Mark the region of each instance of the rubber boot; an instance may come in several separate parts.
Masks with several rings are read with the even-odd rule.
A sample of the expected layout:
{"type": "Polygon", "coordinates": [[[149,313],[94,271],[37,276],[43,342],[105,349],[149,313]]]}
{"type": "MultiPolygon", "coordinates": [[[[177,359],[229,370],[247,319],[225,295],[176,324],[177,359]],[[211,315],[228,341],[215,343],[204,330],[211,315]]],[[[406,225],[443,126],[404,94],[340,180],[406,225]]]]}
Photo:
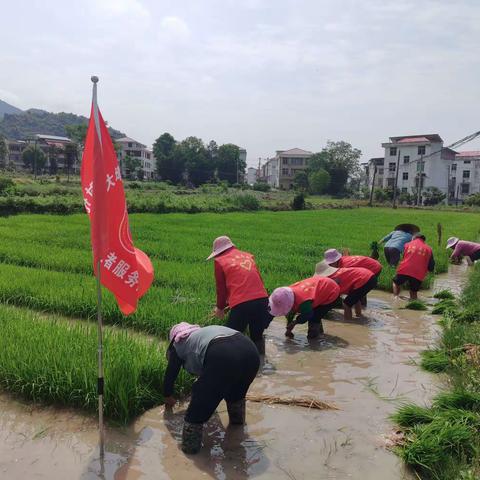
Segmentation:
{"type": "Polygon", "coordinates": [[[324,333],[322,322],[317,323],[309,322],[308,329],[307,338],[310,339],[314,339],[324,333]]]}
{"type": "Polygon", "coordinates": [[[185,421],[184,424],[182,434],[182,451],[187,454],[195,454],[199,452],[201,448],[202,444],[203,428],[203,424],[196,424],[185,421]]]}
{"type": "Polygon", "coordinates": [[[245,424],[246,410],[246,404],[245,399],[234,402],[227,402],[227,409],[229,417],[229,421],[231,425],[241,425],[245,424]]]}
{"type": "Polygon", "coordinates": [[[254,343],[258,351],[259,355],[265,355],[265,338],[263,335],[262,338],[255,341],[254,343]]]}

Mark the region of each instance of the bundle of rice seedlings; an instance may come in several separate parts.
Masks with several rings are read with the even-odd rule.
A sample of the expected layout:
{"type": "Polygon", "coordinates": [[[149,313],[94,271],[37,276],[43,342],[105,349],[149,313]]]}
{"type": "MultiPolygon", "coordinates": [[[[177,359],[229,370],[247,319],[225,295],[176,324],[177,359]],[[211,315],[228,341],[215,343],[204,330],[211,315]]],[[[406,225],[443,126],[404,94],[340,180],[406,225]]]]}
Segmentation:
{"type": "Polygon", "coordinates": [[[463,323],[472,323],[480,320],[480,310],[478,307],[474,306],[475,307],[468,307],[461,311],[456,314],[455,313],[455,317],[456,321],[463,323]]]}
{"type": "Polygon", "coordinates": [[[447,299],[448,300],[443,300],[436,304],[433,308],[431,313],[437,315],[445,313],[448,310],[452,310],[456,308],[456,304],[455,301],[447,299]]]}
{"type": "Polygon", "coordinates": [[[418,406],[414,404],[406,404],[391,416],[391,419],[401,427],[412,427],[417,424],[422,424],[429,423],[433,420],[435,416],[433,410],[428,408],[418,406]]]}
{"type": "Polygon", "coordinates": [[[449,359],[445,350],[437,349],[427,350],[420,353],[422,358],[421,363],[422,368],[430,372],[436,373],[440,373],[446,371],[450,363],[449,359]]]}
{"type": "Polygon", "coordinates": [[[408,302],[405,307],[406,309],[417,310],[427,310],[427,306],[426,305],[423,301],[419,300],[412,300],[408,302]]]}
{"type": "Polygon", "coordinates": [[[455,299],[455,297],[453,293],[449,290],[445,290],[447,289],[436,292],[433,296],[434,298],[439,299],[445,300],[446,299],[451,299],[451,300],[455,299]]]}
{"type": "Polygon", "coordinates": [[[433,403],[433,407],[440,409],[454,409],[470,410],[476,412],[480,412],[480,393],[463,390],[456,390],[439,394],[435,399],[433,403]]]}

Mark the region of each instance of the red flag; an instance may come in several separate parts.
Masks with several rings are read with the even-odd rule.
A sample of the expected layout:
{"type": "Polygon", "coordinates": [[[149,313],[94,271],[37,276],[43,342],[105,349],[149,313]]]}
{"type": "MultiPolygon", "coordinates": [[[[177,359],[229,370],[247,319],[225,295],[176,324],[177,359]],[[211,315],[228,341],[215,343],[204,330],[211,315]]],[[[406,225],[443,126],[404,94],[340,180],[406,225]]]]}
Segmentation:
{"type": "Polygon", "coordinates": [[[85,208],[89,216],[91,225],[91,238],[95,273],[97,273],[97,262],[101,264],[100,279],[102,284],[114,294],[121,310],[126,315],[133,313],[136,309],[138,300],[149,288],[153,280],[153,267],[149,258],[145,253],[135,248],[131,237],[124,189],[119,165],[110,135],[97,105],[95,84],[90,118],[83,155],[81,169],[81,181],[85,208]]]}

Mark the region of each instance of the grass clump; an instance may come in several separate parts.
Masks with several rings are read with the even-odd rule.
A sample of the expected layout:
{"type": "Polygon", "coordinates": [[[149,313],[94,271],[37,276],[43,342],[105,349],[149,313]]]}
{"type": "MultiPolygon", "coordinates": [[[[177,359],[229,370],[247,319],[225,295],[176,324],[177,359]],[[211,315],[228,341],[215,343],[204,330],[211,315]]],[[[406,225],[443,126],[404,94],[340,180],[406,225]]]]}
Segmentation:
{"type": "Polygon", "coordinates": [[[452,300],[448,299],[439,302],[433,307],[431,313],[435,315],[438,315],[443,314],[448,310],[453,310],[457,308],[456,302],[452,300]]]}
{"type": "Polygon", "coordinates": [[[428,408],[418,406],[414,404],[407,404],[398,409],[390,418],[401,427],[411,427],[416,424],[420,424],[429,423],[434,419],[434,414],[432,410],[428,408]]]}
{"type": "Polygon", "coordinates": [[[426,305],[423,301],[419,300],[412,300],[408,302],[405,307],[406,309],[422,311],[427,310],[427,306],[426,305]]]}
{"type": "Polygon", "coordinates": [[[441,349],[434,349],[432,350],[427,350],[421,353],[421,364],[422,368],[430,372],[436,373],[440,373],[446,371],[449,365],[449,358],[445,350],[441,349]]]}
{"type": "Polygon", "coordinates": [[[434,298],[444,300],[454,300],[455,298],[454,294],[449,290],[445,290],[447,289],[436,292],[433,296],[434,298]]]}

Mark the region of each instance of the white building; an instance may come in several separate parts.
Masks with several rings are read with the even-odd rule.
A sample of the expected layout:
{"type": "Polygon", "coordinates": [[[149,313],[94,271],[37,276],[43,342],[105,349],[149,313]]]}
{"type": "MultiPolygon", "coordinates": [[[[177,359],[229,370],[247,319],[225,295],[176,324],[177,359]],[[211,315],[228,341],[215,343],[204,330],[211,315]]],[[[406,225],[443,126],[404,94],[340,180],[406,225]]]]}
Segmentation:
{"type": "Polygon", "coordinates": [[[450,171],[450,178],[451,186],[449,196],[450,200],[458,199],[462,201],[471,194],[480,193],[480,151],[466,151],[464,152],[460,152],[455,155],[455,161],[452,163],[450,171]]]}
{"type": "Polygon", "coordinates": [[[253,185],[257,182],[258,174],[258,169],[253,167],[248,167],[247,172],[247,182],[249,185],[253,185]]]}
{"type": "Polygon", "coordinates": [[[307,169],[308,164],[308,160],[314,153],[312,152],[297,148],[287,150],[277,150],[275,156],[267,161],[262,167],[261,178],[274,188],[278,188],[288,190],[293,188],[293,183],[296,173],[307,169]]]}
{"type": "Polygon", "coordinates": [[[455,158],[456,151],[443,147],[443,139],[437,134],[426,134],[424,135],[412,135],[396,137],[390,137],[390,141],[381,145],[385,150],[383,180],[383,188],[394,187],[396,177],[398,179],[397,188],[404,193],[416,194],[418,185],[420,184],[420,197],[422,191],[429,187],[436,187],[447,195],[451,190],[450,168],[455,158]],[[397,176],[397,163],[399,167],[397,176]]]}
{"type": "Polygon", "coordinates": [[[125,176],[128,172],[126,171],[125,158],[128,156],[133,159],[138,159],[140,162],[140,167],[143,171],[144,175],[144,179],[148,180],[154,178],[155,172],[155,160],[151,151],[146,146],[135,140],[129,137],[123,137],[114,141],[121,146],[121,148],[118,153],[118,159],[120,163],[123,175],[125,176]]]}
{"type": "Polygon", "coordinates": [[[377,157],[375,158],[371,158],[365,166],[365,171],[367,185],[370,189],[374,181],[374,188],[383,188],[384,178],[384,157],[377,157]]]}

